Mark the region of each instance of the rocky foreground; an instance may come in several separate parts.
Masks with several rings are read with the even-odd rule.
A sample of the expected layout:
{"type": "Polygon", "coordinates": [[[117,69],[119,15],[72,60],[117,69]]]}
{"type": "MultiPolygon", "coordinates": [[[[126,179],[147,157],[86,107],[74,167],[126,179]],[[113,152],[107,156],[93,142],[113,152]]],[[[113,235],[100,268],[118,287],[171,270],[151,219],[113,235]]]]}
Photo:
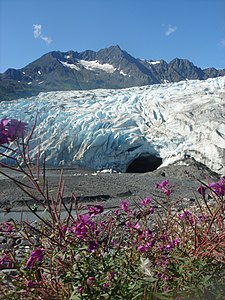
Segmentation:
{"type": "MultiPolygon", "coordinates": [[[[211,178],[212,180],[216,180],[220,177],[217,173],[213,172],[204,165],[195,161],[194,159],[186,159],[182,164],[170,165],[159,169],[153,172],[143,173],[121,173],[99,172],[77,168],[63,170],[63,177],[65,184],[64,200],[69,203],[72,192],[77,196],[78,203],[103,203],[104,207],[109,208],[117,208],[121,200],[126,199],[136,201],[148,196],[163,201],[165,197],[161,191],[157,190],[154,186],[156,181],[161,182],[162,180],[169,179],[170,185],[175,184],[174,191],[171,197],[171,200],[177,201],[182,199],[186,201],[186,206],[193,202],[196,196],[199,196],[197,189],[201,181],[207,182],[207,178],[211,178]]],[[[22,191],[10,180],[0,174],[1,190],[0,207],[1,211],[20,210],[22,206],[26,210],[26,203],[34,204],[34,201],[22,191]]],[[[50,192],[54,195],[56,193],[61,171],[60,169],[48,169],[46,174],[48,179],[49,187],[50,192]]],[[[0,170],[6,172],[17,179],[26,182],[26,179],[21,174],[20,176],[5,169],[0,170]]]]}

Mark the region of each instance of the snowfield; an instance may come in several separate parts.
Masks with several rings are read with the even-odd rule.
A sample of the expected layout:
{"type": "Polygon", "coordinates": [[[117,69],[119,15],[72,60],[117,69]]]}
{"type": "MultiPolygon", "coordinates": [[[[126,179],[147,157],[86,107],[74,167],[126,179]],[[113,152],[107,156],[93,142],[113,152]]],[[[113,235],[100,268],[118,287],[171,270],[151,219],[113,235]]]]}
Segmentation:
{"type": "Polygon", "coordinates": [[[0,103],[0,118],[15,118],[28,122],[31,127],[37,113],[38,119],[34,137],[31,144],[34,154],[37,148],[39,142],[42,150],[46,152],[48,165],[65,165],[69,166],[76,165],[98,169],[112,169],[124,172],[132,161],[139,156],[153,155],[162,158],[162,167],[188,157],[192,157],[205,164],[211,169],[219,173],[224,173],[225,157],[225,76],[203,81],[194,80],[116,90],[63,91],[42,93],[35,97],[0,103]]]}

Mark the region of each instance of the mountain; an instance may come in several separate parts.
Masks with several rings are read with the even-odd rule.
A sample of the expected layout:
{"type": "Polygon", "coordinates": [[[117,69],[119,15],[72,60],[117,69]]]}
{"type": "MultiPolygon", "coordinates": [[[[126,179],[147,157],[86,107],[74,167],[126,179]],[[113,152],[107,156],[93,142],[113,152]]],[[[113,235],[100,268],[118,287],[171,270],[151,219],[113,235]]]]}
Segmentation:
{"type": "Polygon", "coordinates": [[[113,46],[103,49],[97,52],[89,50],[80,53],[73,51],[63,52],[57,51],[49,52],[20,70],[10,69],[0,75],[0,101],[9,100],[36,95],[40,92],[44,92],[62,90],[86,90],[102,88],[106,89],[111,88],[115,89],[156,84],[167,82],[176,82],[188,79],[197,79],[202,80],[213,77],[225,76],[225,70],[217,70],[213,68],[202,70],[186,59],[181,59],[177,58],[168,63],[163,60],[156,61],[139,59],[133,57],[118,46],[113,46]]]}
{"type": "Polygon", "coordinates": [[[224,104],[225,86],[225,76],[203,80],[187,80],[175,83],[168,83],[123,89],[105,89],[78,91],[57,91],[45,93],[41,93],[37,96],[26,99],[2,102],[0,106],[0,115],[4,118],[16,118],[28,123],[31,129],[34,122],[34,115],[39,116],[30,146],[32,160],[36,158],[36,153],[39,143],[41,151],[45,151],[48,165],[53,166],[80,166],[85,168],[102,169],[112,169],[124,172],[134,172],[139,168],[145,171],[150,171],[160,166],[176,163],[180,163],[183,159],[192,158],[218,173],[224,173],[225,159],[225,124],[224,120],[225,108],[224,104]]]}

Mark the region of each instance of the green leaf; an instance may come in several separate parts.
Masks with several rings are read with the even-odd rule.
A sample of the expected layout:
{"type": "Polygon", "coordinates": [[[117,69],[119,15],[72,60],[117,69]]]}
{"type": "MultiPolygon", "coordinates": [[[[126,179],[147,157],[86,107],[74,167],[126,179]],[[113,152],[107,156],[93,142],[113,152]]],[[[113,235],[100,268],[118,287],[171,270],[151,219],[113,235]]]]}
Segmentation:
{"type": "Polygon", "coordinates": [[[69,299],[70,300],[78,300],[83,299],[79,296],[74,294],[73,293],[69,299]]]}

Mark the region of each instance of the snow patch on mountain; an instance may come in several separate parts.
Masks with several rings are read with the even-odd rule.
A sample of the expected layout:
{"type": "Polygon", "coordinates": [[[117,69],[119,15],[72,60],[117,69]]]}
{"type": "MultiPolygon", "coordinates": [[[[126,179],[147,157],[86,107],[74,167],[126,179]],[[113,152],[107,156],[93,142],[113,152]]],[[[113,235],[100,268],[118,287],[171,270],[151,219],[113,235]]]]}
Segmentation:
{"type": "Polygon", "coordinates": [[[122,70],[120,70],[120,74],[124,76],[131,76],[129,75],[122,70]]]}
{"type": "Polygon", "coordinates": [[[42,93],[35,97],[7,102],[1,102],[0,111],[1,118],[17,118],[27,122],[32,125],[37,112],[38,117],[37,125],[31,145],[33,156],[37,148],[37,144],[41,145],[42,151],[46,151],[48,164],[55,165],[77,165],[99,169],[112,169],[124,172],[132,161],[141,156],[151,155],[162,158],[162,167],[188,157],[192,157],[205,164],[211,169],[220,173],[224,173],[225,157],[225,76],[203,81],[192,80],[175,83],[170,83],[117,90],[62,91],[42,93]]]}
{"type": "Polygon", "coordinates": [[[154,65],[162,63],[159,61],[147,61],[150,65],[154,65]]]}
{"type": "Polygon", "coordinates": [[[93,61],[79,60],[79,62],[81,65],[87,69],[91,70],[95,69],[99,69],[109,73],[112,73],[116,71],[116,67],[115,69],[111,64],[103,64],[97,61],[98,60],[93,61]]]}
{"type": "Polygon", "coordinates": [[[60,63],[61,63],[66,67],[77,70],[78,72],[80,70],[80,66],[79,68],[78,66],[74,64],[70,64],[66,62],[60,61],[60,63]]]}
{"type": "Polygon", "coordinates": [[[94,70],[98,69],[104,71],[108,73],[112,73],[116,71],[117,69],[112,66],[114,65],[108,64],[103,64],[96,60],[94,61],[81,60],[77,60],[77,64],[72,64],[67,62],[61,61],[59,62],[61,63],[66,67],[68,67],[72,69],[74,69],[78,71],[80,70],[80,67],[83,67],[88,70],[94,70]]]}

